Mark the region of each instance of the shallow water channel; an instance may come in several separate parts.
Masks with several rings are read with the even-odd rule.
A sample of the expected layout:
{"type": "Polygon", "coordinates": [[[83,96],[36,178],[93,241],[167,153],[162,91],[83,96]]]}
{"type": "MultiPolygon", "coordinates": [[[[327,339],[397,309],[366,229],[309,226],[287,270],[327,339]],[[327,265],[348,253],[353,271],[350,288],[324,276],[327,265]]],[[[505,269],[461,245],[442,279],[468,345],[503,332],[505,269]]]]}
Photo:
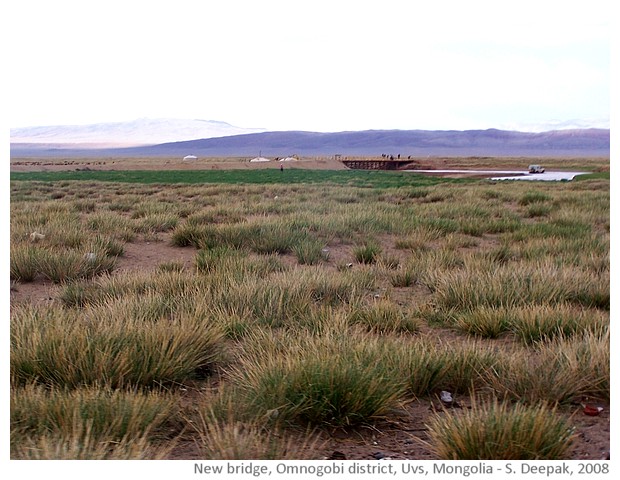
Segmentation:
{"type": "Polygon", "coordinates": [[[589,173],[587,172],[548,172],[532,174],[527,171],[518,171],[478,170],[404,170],[409,172],[416,173],[452,174],[490,175],[490,180],[522,180],[545,181],[569,181],[573,180],[575,176],[589,173]],[[493,176],[495,175],[504,175],[502,176],[493,176]]]}

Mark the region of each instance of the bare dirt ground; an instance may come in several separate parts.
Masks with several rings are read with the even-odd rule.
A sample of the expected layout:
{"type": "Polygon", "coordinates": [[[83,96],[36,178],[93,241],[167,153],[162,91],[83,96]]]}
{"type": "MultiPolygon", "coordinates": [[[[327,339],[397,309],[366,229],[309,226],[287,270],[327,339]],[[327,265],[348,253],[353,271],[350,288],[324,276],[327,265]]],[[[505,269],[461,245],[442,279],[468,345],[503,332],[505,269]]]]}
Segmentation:
{"type": "MultiPolygon", "coordinates": [[[[425,425],[437,411],[442,414],[439,399],[425,399],[411,401],[388,418],[369,425],[352,429],[336,428],[322,431],[312,453],[313,458],[358,460],[403,459],[433,460],[430,450],[421,441],[427,440],[427,430],[425,425]]],[[[586,416],[581,405],[577,403],[563,408],[562,413],[571,417],[577,433],[571,455],[571,459],[588,460],[601,460],[610,457],[610,404],[592,399],[582,399],[603,407],[601,414],[597,416],[586,416]]],[[[172,261],[181,263],[188,269],[193,268],[196,249],[189,247],[183,248],[170,246],[169,234],[162,234],[154,241],[137,241],[125,244],[125,254],[119,258],[115,274],[125,271],[155,271],[159,264],[172,261]]],[[[11,304],[25,302],[48,304],[58,302],[61,287],[39,277],[32,283],[12,285],[11,290],[11,304]]],[[[179,442],[171,454],[170,459],[200,459],[200,453],[190,435],[179,442]]],[[[330,248],[330,269],[352,258],[351,245],[338,245],[330,248]]],[[[208,383],[200,382],[188,384],[185,393],[185,401],[192,402],[208,387],[212,387],[217,378],[208,383]]],[[[462,408],[468,408],[472,400],[464,396],[455,398],[462,408]]],[[[442,330],[441,336],[457,336],[452,332],[442,330]]],[[[282,258],[287,262],[296,263],[295,258],[282,258]]],[[[425,292],[413,292],[413,296],[423,296],[425,292]]],[[[408,289],[407,298],[411,301],[412,290],[408,289]]],[[[391,294],[398,300],[399,291],[391,294]]],[[[397,255],[399,251],[395,250],[391,254],[397,255]]]]}
{"type": "Polygon", "coordinates": [[[175,158],[115,158],[111,159],[99,158],[68,159],[54,158],[21,158],[11,159],[11,172],[43,171],[97,170],[212,170],[239,169],[268,169],[278,168],[281,164],[285,168],[328,169],[334,170],[347,168],[340,161],[326,157],[302,158],[297,161],[280,162],[275,160],[268,162],[252,162],[245,158],[206,158],[189,161],[175,158]]]}

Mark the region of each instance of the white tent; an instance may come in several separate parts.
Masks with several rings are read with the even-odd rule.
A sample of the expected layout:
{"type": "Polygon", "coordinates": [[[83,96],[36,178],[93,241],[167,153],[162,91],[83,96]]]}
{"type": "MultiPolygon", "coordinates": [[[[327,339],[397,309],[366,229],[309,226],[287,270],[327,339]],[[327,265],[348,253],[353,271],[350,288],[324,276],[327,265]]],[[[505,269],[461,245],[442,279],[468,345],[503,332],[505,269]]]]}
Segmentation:
{"type": "Polygon", "coordinates": [[[285,157],[287,158],[280,159],[280,163],[281,162],[298,161],[298,159],[294,157],[285,157]]]}
{"type": "Polygon", "coordinates": [[[257,157],[252,159],[249,161],[254,163],[257,162],[269,162],[270,160],[270,159],[263,157],[257,157]]]}
{"type": "Polygon", "coordinates": [[[182,158],[184,159],[182,160],[187,161],[196,160],[197,158],[196,156],[192,155],[188,155],[182,158]]]}

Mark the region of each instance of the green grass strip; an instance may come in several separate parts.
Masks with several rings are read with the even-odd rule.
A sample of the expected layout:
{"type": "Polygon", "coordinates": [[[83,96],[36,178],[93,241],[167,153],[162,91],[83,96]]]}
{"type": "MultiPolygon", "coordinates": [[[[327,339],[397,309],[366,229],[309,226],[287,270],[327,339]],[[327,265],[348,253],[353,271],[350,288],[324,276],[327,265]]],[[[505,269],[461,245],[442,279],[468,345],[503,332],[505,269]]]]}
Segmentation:
{"type": "Polygon", "coordinates": [[[574,179],[576,181],[590,180],[599,179],[606,180],[610,180],[610,172],[595,172],[597,173],[593,173],[581,175],[577,175],[574,179]]]}
{"type": "Polygon", "coordinates": [[[429,186],[441,183],[464,183],[473,181],[462,179],[449,179],[420,175],[407,172],[367,171],[344,171],[292,169],[282,172],[275,169],[262,169],[260,170],[224,170],[220,171],[202,170],[193,171],[179,170],[145,171],[141,170],[119,171],[70,171],[48,172],[12,172],[10,176],[11,181],[38,181],[49,182],[73,180],[84,181],[97,181],[154,184],[186,183],[191,184],[211,183],[224,184],[286,184],[327,183],[357,187],[378,188],[394,188],[410,186],[429,186]]]}

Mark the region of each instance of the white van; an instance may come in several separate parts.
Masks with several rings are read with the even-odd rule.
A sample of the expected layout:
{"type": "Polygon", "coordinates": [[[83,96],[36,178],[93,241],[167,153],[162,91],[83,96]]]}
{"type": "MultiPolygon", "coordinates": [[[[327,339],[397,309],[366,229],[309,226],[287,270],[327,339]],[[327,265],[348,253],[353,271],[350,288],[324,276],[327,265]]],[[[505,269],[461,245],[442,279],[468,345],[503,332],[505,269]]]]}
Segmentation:
{"type": "Polygon", "coordinates": [[[536,173],[544,173],[545,171],[544,167],[543,167],[539,165],[530,165],[528,168],[529,173],[535,174],[536,173]]]}

